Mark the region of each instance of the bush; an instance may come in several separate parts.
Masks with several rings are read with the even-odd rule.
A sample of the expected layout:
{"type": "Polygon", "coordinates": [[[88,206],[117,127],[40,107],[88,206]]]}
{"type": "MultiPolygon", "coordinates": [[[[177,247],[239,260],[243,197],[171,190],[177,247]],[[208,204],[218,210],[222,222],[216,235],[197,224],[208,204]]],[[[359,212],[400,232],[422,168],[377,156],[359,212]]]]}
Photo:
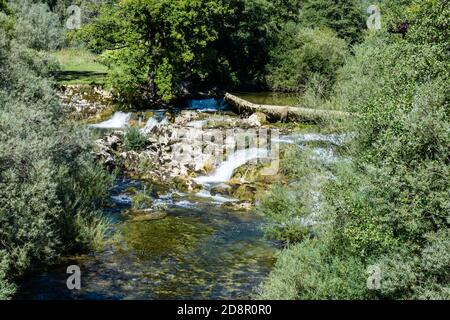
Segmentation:
{"type": "Polygon", "coordinates": [[[264,231],[267,237],[277,239],[283,241],[286,245],[297,243],[312,236],[312,231],[309,225],[314,218],[316,205],[314,197],[321,182],[321,177],[324,173],[317,161],[311,159],[311,152],[307,149],[301,151],[295,147],[285,151],[281,163],[280,172],[285,178],[289,180],[289,185],[275,185],[270,188],[267,193],[263,195],[258,210],[270,220],[265,227],[264,231]]]}
{"type": "Polygon", "coordinates": [[[91,146],[86,142],[91,140],[87,130],[80,130],[65,121],[53,84],[48,77],[51,62],[45,58],[46,53],[41,53],[17,43],[14,38],[14,33],[7,33],[1,23],[0,28],[0,224],[0,297],[7,298],[13,294],[13,281],[37,265],[55,263],[61,255],[95,246],[104,235],[107,223],[99,214],[100,207],[112,182],[112,177],[96,164],[90,154],[91,146]]]}
{"type": "Polygon", "coordinates": [[[152,197],[151,197],[144,192],[138,192],[133,196],[132,201],[132,205],[133,209],[138,209],[136,210],[143,209],[147,209],[153,204],[153,200],[152,197]]]}
{"type": "Polygon", "coordinates": [[[280,254],[276,264],[268,279],[261,285],[258,299],[281,300],[330,299],[362,299],[370,297],[366,285],[366,271],[364,266],[359,259],[343,257],[332,257],[326,244],[322,239],[310,239],[283,250],[280,254]]]}
{"type": "Polygon", "coordinates": [[[30,0],[16,0],[12,2],[11,7],[17,16],[15,31],[16,40],[24,46],[37,50],[42,50],[51,51],[55,50],[61,46],[64,40],[64,30],[57,14],[51,12],[47,4],[45,3],[36,3],[30,0]]]}
{"type": "Polygon", "coordinates": [[[381,31],[367,36],[364,43],[354,48],[354,55],[339,73],[335,99],[346,109],[360,114],[347,125],[347,130],[356,133],[349,151],[354,163],[343,164],[335,171],[335,176],[322,190],[324,197],[318,222],[314,227],[317,238],[304,241],[283,251],[273,272],[262,288],[262,298],[315,298],[444,299],[449,299],[450,269],[449,257],[450,185],[450,114],[448,85],[450,78],[448,67],[448,44],[443,26],[448,22],[448,1],[410,1],[404,8],[411,27],[404,38],[381,31]],[[374,265],[380,266],[381,275],[379,290],[368,291],[366,268],[374,265]]]}
{"type": "Polygon", "coordinates": [[[268,73],[267,80],[270,87],[276,91],[303,92],[310,81],[320,79],[319,81],[325,85],[324,91],[327,92],[332,88],[336,75],[336,70],[344,64],[347,53],[347,47],[345,41],[336,37],[333,31],[326,29],[303,29],[294,24],[287,24],[281,36],[280,46],[271,53],[271,60],[268,66],[268,73]]]}
{"type": "Polygon", "coordinates": [[[350,44],[354,44],[360,42],[362,39],[362,32],[366,27],[365,22],[366,18],[362,9],[360,1],[354,0],[305,0],[300,15],[299,20],[302,26],[311,28],[326,27],[330,28],[336,32],[340,39],[345,39],[350,44]]]}
{"type": "Polygon", "coordinates": [[[124,139],[124,145],[125,149],[130,150],[138,151],[144,148],[146,144],[147,139],[145,135],[140,132],[139,128],[133,127],[129,127],[126,132],[124,139]]]}

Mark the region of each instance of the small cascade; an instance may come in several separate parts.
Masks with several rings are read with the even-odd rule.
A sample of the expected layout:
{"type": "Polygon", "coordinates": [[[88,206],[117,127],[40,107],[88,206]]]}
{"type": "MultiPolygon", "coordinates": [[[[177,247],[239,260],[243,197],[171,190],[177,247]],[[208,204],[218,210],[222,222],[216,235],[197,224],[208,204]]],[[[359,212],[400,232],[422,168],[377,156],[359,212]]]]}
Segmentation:
{"type": "Polygon", "coordinates": [[[210,191],[206,190],[202,190],[196,194],[197,197],[209,199],[213,200],[216,203],[222,203],[235,202],[239,200],[235,199],[219,195],[212,195],[210,191]]]}
{"type": "Polygon", "coordinates": [[[131,113],[126,113],[119,111],[112,116],[112,118],[106,121],[96,124],[89,126],[93,128],[110,129],[120,129],[126,127],[131,117],[131,113]]]}
{"type": "Polygon", "coordinates": [[[230,180],[232,176],[235,169],[243,165],[252,160],[260,158],[269,158],[269,151],[266,149],[254,148],[249,149],[245,149],[239,150],[230,156],[229,156],[227,160],[220,165],[212,175],[199,177],[195,180],[200,183],[211,183],[209,184],[225,182],[230,180]]]}
{"type": "Polygon", "coordinates": [[[143,133],[147,133],[151,132],[153,128],[158,127],[160,127],[168,123],[168,122],[164,109],[163,111],[159,111],[155,112],[155,115],[148,120],[145,126],[142,130],[143,133]]]}

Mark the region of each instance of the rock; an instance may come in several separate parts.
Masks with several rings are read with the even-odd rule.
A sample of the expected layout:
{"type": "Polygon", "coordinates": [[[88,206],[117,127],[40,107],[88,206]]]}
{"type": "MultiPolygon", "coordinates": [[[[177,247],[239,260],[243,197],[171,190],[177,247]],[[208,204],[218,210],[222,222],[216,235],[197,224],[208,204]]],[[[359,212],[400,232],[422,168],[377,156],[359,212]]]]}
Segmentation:
{"type": "Polygon", "coordinates": [[[106,139],[105,144],[113,150],[117,150],[118,146],[118,145],[121,141],[121,140],[118,136],[114,135],[110,135],[106,137],[106,139]]]}
{"type": "Polygon", "coordinates": [[[252,202],[253,203],[255,202],[256,194],[257,190],[256,187],[250,184],[241,183],[233,183],[232,188],[231,196],[242,201],[252,202]]]}
{"type": "Polygon", "coordinates": [[[150,221],[155,220],[159,220],[164,218],[168,215],[167,212],[163,211],[154,211],[151,209],[147,210],[132,210],[129,215],[133,215],[132,221],[137,222],[150,221]]]}
{"type": "Polygon", "coordinates": [[[219,194],[220,195],[231,196],[232,192],[232,187],[228,185],[223,183],[224,184],[220,184],[211,188],[211,195],[215,196],[215,195],[219,194]]]}
{"type": "Polygon", "coordinates": [[[247,120],[248,125],[252,126],[253,127],[259,127],[267,123],[267,118],[265,114],[260,112],[255,112],[257,113],[253,113],[247,120]]]}
{"type": "Polygon", "coordinates": [[[225,208],[235,211],[249,211],[253,209],[254,207],[252,203],[250,202],[229,202],[231,203],[226,203],[222,206],[225,208]]]}

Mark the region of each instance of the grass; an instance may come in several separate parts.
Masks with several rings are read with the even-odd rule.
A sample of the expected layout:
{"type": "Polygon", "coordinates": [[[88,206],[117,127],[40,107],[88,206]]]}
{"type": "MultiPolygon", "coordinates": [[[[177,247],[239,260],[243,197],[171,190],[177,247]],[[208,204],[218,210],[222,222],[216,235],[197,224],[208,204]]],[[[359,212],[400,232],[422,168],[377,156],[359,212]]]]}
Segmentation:
{"type": "Polygon", "coordinates": [[[104,64],[99,63],[96,55],[84,49],[78,49],[70,48],[68,49],[63,49],[55,53],[55,57],[61,65],[61,70],[54,73],[54,75],[57,82],[64,85],[87,84],[91,84],[104,85],[108,73],[108,69],[104,64]]]}

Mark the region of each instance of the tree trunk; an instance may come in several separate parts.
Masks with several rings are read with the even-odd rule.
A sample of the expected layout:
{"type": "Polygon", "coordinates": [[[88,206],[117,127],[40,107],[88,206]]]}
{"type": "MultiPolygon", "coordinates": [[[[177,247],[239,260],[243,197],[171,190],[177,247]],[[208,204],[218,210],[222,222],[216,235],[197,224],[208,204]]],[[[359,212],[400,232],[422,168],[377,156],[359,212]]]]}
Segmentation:
{"type": "Polygon", "coordinates": [[[150,102],[150,103],[154,103],[156,99],[156,93],[155,74],[155,69],[153,64],[150,64],[148,68],[148,90],[149,90],[148,94],[148,98],[150,102]]]}

